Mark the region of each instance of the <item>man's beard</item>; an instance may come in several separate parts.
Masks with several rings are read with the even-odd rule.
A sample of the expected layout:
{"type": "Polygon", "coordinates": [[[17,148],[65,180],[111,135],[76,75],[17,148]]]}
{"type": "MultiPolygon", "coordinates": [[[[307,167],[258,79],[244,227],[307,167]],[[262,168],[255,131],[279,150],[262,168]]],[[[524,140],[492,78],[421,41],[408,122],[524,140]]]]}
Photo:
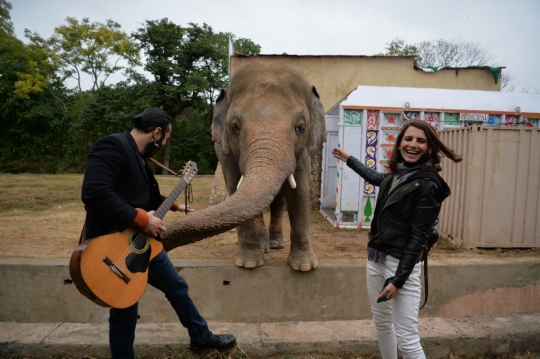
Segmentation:
{"type": "Polygon", "coordinates": [[[141,154],[144,158],[149,158],[153,157],[162,146],[165,134],[162,133],[162,134],[159,139],[148,144],[145,149],[141,154]]]}

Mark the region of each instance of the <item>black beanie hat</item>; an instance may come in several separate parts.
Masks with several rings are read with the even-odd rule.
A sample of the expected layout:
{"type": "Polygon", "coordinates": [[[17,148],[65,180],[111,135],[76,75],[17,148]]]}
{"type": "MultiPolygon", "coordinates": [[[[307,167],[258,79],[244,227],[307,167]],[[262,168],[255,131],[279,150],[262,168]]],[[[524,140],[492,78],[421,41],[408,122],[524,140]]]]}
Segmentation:
{"type": "Polygon", "coordinates": [[[146,108],[141,114],[136,115],[132,118],[132,122],[134,127],[141,130],[146,133],[154,130],[155,128],[160,127],[165,131],[168,127],[169,124],[172,124],[173,118],[169,115],[162,109],[157,107],[146,108]]]}

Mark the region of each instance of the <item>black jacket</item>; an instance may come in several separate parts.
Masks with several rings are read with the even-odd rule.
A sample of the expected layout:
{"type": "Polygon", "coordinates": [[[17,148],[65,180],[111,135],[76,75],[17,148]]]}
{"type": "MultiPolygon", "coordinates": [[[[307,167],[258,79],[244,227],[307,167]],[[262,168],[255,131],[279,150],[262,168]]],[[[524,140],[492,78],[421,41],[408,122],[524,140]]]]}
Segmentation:
{"type": "Polygon", "coordinates": [[[403,183],[399,183],[393,191],[389,193],[390,186],[396,173],[379,173],[361,163],[358,159],[350,156],[346,164],[366,180],[374,185],[380,186],[373,219],[371,224],[370,239],[368,245],[368,259],[381,263],[386,255],[401,259],[392,282],[398,288],[402,287],[412,271],[415,265],[421,258],[427,243],[427,238],[438,216],[443,200],[450,195],[450,190],[447,184],[438,174],[435,169],[431,167],[412,176],[403,183]]]}
{"type": "Polygon", "coordinates": [[[144,162],[133,138],[129,132],[125,131],[124,133],[113,134],[100,139],[91,147],[82,187],[82,200],[87,211],[86,220],[86,238],[92,238],[115,231],[122,231],[132,224],[137,214],[136,207],[147,211],[157,209],[162,201],[158,184],[147,163],[144,162]]]}

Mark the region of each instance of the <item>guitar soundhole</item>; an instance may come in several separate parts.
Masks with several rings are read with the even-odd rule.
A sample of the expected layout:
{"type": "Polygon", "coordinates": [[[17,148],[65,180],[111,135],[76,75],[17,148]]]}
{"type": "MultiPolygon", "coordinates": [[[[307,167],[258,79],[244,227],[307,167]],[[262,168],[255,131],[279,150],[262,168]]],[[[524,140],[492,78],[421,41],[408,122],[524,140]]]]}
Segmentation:
{"type": "Polygon", "coordinates": [[[131,273],[144,272],[147,270],[150,258],[151,252],[149,249],[149,241],[148,237],[144,234],[140,232],[134,232],[129,239],[129,246],[131,253],[127,256],[126,261],[126,266],[131,273]]]}

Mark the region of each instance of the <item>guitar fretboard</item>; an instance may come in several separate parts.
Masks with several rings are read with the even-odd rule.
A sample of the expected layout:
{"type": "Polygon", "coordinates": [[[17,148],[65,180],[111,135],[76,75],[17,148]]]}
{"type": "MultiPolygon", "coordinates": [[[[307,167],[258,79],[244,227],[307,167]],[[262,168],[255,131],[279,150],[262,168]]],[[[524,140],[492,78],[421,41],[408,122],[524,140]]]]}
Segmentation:
{"type": "Polygon", "coordinates": [[[159,217],[157,218],[163,219],[166,213],[168,212],[175,201],[182,192],[189,184],[185,179],[182,179],[178,185],[173,189],[167,198],[166,198],[155,212],[154,216],[159,217]]]}

